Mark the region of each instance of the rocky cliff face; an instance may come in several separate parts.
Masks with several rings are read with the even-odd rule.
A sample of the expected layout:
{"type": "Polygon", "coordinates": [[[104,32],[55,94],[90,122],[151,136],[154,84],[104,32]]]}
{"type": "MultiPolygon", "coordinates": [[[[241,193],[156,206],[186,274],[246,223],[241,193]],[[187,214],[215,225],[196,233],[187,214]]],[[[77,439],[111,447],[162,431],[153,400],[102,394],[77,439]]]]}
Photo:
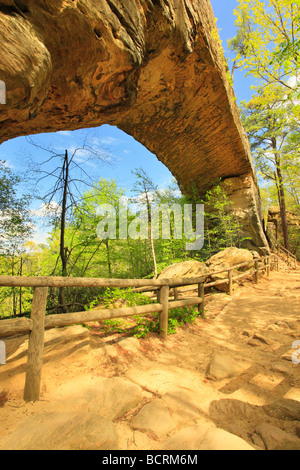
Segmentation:
{"type": "MultiPolygon", "coordinates": [[[[283,244],[283,232],[282,228],[280,206],[273,206],[268,209],[267,228],[267,233],[271,246],[276,248],[276,243],[283,244]]],[[[287,221],[290,234],[290,241],[294,252],[298,251],[298,244],[297,235],[300,229],[300,220],[298,216],[290,211],[287,211],[287,221]]]]}
{"type": "MultiPolygon", "coordinates": [[[[221,46],[216,38],[217,29],[209,0],[0,0],[0,80],[5,82],[7,90],[7,104],[0,106],[0,142],[21,135],[62,130],[72,130],[109,124],[117,126],[135,138],[155,154],[171,171],[184,191],[189,191],[193,184],[202,194],[220,178],[224,179],[244,175],[254,181],[254,175],[248,143],[241,125],[232,90],[228,83],[221,46]]],[[[257,216],[258,226],[253,229],[260,234],[258,244],[265,245],[265,238],[261,234],[260,220],[257,216]]]]}

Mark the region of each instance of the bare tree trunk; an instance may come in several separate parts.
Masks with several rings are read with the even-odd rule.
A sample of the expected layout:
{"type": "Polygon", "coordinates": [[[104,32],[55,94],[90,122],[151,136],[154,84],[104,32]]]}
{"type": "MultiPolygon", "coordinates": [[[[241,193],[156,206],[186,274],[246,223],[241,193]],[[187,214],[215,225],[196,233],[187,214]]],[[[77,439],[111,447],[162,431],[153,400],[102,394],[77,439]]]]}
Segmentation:
{"type": "Polygon", "coordinates": [[[272,139],[272,143],[274,152],[276,168],[276,173],[278,182],[279,200],[281,217],[281,221],[285,248],[290,251],[290,245],[289,240],[288,227],[286,207],[286,199],[285,194],[284,183],[282,174],[280,158],[278,154],[277,148],[277,144],[276,139],[272,139]]]}
{"type": "MultiPolygon", "coordinates": [[[[60,234],[60,256],[62,264],[62,276],[65,277],[67,276],[67,266],[68,258],[67,254],[68,250],[65,246],[65,234],[66,222],[67,200],[68,193],[69,171],[69,166],[68,151],[66,150],[65,154],[65,158],[62,171],[63,173],[62,177],[64,182],[63,196],[62,203],[61,224],[60,222],[61,227],[60,234]]],[[[62,286],[59,291],[59,302],[62,307],[63,312],[67,314],[67,309],[65,306],[65,290],[62,286]]]]}
{"type": "MultiPolygon", "coordinates": [[[[19,290],[19,311],[20,317],[22,314],[22,287],[20,287],[19,290]]],[[[23,259],[21,255],[20,260],[20,265],[19,276],[22,276],[23,268],[23,259]]]]}
{"type": "Polygon", "coordinates": [[[111,262],[110,253],[109,244],[109,240],[107,240],[105,241],[107,256],[108,267],[109,273],[109,277],[112,278],[112,273],[111,262]]]}
{"type": "Polygon", "coordinates": [[[148,193],[145,187],[145,193],[147,205],[148,216],[149,232],[151,247],[152,256],[154,265],[154,279],[157,279],[158,275],[158,273],[156,257],[154,242],[153,235],[152,223],[151,210],[151,205],[149,199],[148,193]]]}

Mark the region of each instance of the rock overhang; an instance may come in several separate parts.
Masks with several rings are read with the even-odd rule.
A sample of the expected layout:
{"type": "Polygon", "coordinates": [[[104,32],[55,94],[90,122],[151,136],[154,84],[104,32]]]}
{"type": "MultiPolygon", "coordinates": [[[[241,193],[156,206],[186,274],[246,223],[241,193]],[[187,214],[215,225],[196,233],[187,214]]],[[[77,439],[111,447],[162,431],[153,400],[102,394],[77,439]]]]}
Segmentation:
{"type": "Polygon", "coordinates": [[[0,0],[0,79],[5,82],[7,91],[7,105],[0,105],[0,142],[22,135],[96,127],[105,124],[113,125],[129,134],[155,154],[159,160],[167,166],[185,193],[195,186],[202,195],[218,181],[234,177],[248,177],[256,181],[248,142],[241,124],[234,93],[228,81],[222,48],[216,37],[217,29],[210,0],[43,0],[0,0]]]}

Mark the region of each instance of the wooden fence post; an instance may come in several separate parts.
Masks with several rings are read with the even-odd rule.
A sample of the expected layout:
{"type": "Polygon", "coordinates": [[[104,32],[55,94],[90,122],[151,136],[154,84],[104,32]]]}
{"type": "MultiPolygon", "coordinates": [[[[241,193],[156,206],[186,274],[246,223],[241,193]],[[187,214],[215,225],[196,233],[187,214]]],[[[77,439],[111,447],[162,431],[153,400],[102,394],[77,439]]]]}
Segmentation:
{"type": "Polygon", "coordinates": [[[258,284],[259,282],[259,262],[257,259],[255,262],[255,283],[258,284]]]}
{"type": "Polygon", "coordinates": [[[163,306],[163,310],[160,314],[160,334],[163,340],[167,339],[168,331],[168,322],[169,302],[169,298],[170,290],[169,286],[162,286],[160,290],[160,302],[163,306]]]}
{"type": "Polygon", "coordinates": [[[204,283],[202,283],[198,285],[198,297],[201,297],[202,299],[202,303],[198,305],[198,310],[201,315],[202,318],[206,317],[205,316],[205,307],[204,303],[205,295],[205,290],[204,283]]]}
{"type": "Polygon", "coordinates": [[[228,293],[231,297],[233,294],[233,275],[232,270],[229,270],[228,273],[229,285],[228,289],[228,293]]]}
{"type": "Polygon", "coordinates": [[[40,397],[40,389],[43,360],[44,342],[44,334],[46,306],[48,291],[48,287],[44,287],[40,288],[35,288],[33,298],[31,315],[32,325],[32,330],[29,336],[28,356],[24,394],[24,400],[28,402],[38,401],[40,397]]]}

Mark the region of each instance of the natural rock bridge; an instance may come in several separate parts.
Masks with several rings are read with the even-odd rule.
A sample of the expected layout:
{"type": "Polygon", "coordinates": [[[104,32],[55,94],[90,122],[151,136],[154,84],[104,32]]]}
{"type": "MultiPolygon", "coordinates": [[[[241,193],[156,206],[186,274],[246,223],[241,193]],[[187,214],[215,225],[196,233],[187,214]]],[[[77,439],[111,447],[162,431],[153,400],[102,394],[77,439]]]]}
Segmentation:
{"type": "Polygon", "coordinates": [[[0,0],[0,79],[6,84],[7,96],[6,104],[0,105],[0,142],[22,135],[94,127],[106,124],[115,125],[143,144],[167,166],[178,181],[183,191],[189,191],[193,184],[202,195],[220,179],[233,183],[228,191],[243,222],[244,234],[251,237],[250,247],[260,247],[268,245],[262,227],[259,196],[248,143],[241,125],[233,93],[227,79],[222,49],[216,37],[217,31],[210,0],[0,0]]]}

